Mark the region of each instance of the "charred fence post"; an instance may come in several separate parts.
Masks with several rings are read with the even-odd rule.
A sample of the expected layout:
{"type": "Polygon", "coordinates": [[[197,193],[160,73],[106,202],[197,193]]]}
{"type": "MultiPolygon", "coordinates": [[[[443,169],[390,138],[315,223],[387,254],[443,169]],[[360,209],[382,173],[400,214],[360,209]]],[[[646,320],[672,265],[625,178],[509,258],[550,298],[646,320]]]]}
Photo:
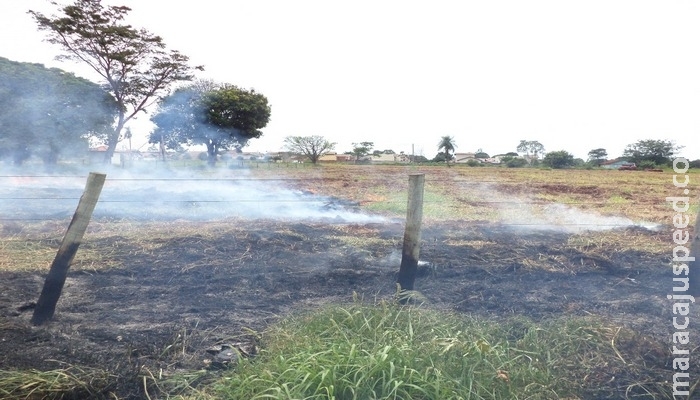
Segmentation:
{"type": "Polygon", "coordinates": [[[46,279],[31,320],[33,325],[41,325],[52,318],[66,279],[68,270],[76,254],[100,194],[106,178],[106,174],[90,173],[83,194],[80,199],[78,206],[69,225],[46,279]]]}
{"type": "Polygon", "coordinates": [[[413,290],[420,253],[421,229],[423,206],[424,184],[425,178],[424,174],[410,174],[409,179],[408,204],[407,215],[403,245],[402,258],[397,281],[400,287],[401,292],[413,290]]]}

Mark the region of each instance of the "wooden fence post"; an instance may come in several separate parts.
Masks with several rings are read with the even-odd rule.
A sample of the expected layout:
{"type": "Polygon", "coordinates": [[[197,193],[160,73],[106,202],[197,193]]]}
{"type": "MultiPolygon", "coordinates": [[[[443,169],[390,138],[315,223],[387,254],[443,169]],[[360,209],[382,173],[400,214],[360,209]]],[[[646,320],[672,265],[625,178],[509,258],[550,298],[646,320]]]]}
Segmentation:
{"type": "Polygon", "coordinates": [[[421,229],[423,206],[424,184],[425,178],[424,174],[411,174],[409,177],[409,186],[407,215],[403,245],[402,258],[397,281],[400,286],[401,291],[413,290],[420,253],[421,229]]]}
{"type": "Polygon", "coordinates": [[[75,213],[64,236],[60,247],[47,275],[42,291],[33,314],[31,322],[35,325],[41,325],[52,318],[63,287],[66,279],[67,273],[81,242],[105,181],[106,174],[90,173],[84,190],[75,213]]]}

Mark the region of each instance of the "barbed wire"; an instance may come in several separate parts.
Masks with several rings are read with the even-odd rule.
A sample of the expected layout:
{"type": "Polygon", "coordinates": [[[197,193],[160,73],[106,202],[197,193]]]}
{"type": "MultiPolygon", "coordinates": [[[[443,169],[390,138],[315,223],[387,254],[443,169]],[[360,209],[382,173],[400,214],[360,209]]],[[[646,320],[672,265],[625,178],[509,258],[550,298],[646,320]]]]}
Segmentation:
{"type": "MultiPolygon", "coordinates": [[[[262,208],[266,204],[305,204],[317,206],[321,203],[331,203],[336,200],[348,201],[351,206],[375,203],[390,204],[405,204],[407,200],[375,199],[347,200],[332,196],[323,195],[299,189],[287,188],[303,195],[309,195],[309,198],[259,198],[207,199],[206,194],[201,198],[165,199],[145,199],[141,197],[133,199],[100,199],[97,204],[137,204],[147,207],[156,207],[160,205],[186,204],[190,205],[205,204],[227,204],[260,203],[262,208]]],[[[574,206],[607,206],[615,208],[629,207],[630,203],[615,203],[608,200],[593,201],[589,200],[582,201],[568,200],[555,202],[536,199],[518,199],[512,200],[490,199],[476,199],[468,193],[466,197],[456,200],[424,200],[425,206],[461,203],[467,206],[487,206],[492,205],[502,207],[545,206],[555,205],[574,206]]],[[[347,177],[196,177],[151,178],[150,177],[108,178],[106,185],[111,181],[123,183],[134,182],[208,182],[302,182],[339,181],[350,182],[354,180],[347,177]]],[[[517,182],[497,180],[452,179],[447,180],[425,178],[427,183],[471,184],[494,183],[501,185],[556,185],[565,184],[573,188],[604,188],[612,186],[619,186],[621,182],[578,182],[574,184],[567,182],[539,182],[530,180],[517,182]]],[[[85,175],[34,175],[18,174],[16,175],[0,175],[0,194],[3,188],[18,191],[22,191],[21,182],[13,182],[3,185],[3,179],[24,180],[47,180],[66,179],[85,180],[85,175]]],[[[0,202],[77,202],[81,196],[0,196],[0,202]]],[[[500,222],[499,225],[518,226],[597,226],[602,227],[629,226],[615,223],[554,223],[546,222],[542,223],[500,222]]],[[[43,221],[62,221],[69,217],[67,208],[65,217],[0,217],[0,222],[43,221]]],[[[29,186],[27,190],[60,189],[61,184],[55,182],[49,187],[43,186],[29,186]]],[[[370,177],[362,178],[363,185],[374,182],[386,182],[386,179],[370,177]]],[[[143,220],[163,220],[146,216],[143,220]]],[[[126,220],[141,220],[130,215],[126,220]]],[[[80,190],[79,186],[65,190],[80,190]]],[[[499,193],[498,196],[507,196],[507,193],[499,193]]],[[[342,203],[335,206],[342,209],[342,203]]],[[[101,218],[115,218],[108,215],[101,218]]],[[[185,209],[183,218],[187,218],[185,209]]],[[[475,225],[479,223],[469,223],[475,225]]]]}

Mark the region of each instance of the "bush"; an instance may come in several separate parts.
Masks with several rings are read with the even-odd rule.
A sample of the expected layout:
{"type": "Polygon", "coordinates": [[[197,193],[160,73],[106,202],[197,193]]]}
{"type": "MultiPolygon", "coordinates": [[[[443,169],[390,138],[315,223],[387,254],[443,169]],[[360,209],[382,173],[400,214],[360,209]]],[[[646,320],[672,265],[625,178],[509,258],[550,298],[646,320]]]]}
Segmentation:
{"type": "Polygon", "coordinates": [[[647,160],[641,160],[637,165],[637,169],[643,170],[648,169],[656,169],[660,167],[655,163],[655,162],[647,160]]]}
{"type": "Polygon", "coordinates": [[[570,167],[575,165],[575,161],[573,155],[564,150],[559,150],[561,151],[556,151],[547,153],[544,158],[542,162],[543,165],[554,169],[560,169],[570,167]]]}
{"type": "Polygon", "coordinates": [[[528,165],[528,163],[525,159],[521,158],[513,158],[509,160],[504,164],[509,168],[519,168],[528,165]]]}

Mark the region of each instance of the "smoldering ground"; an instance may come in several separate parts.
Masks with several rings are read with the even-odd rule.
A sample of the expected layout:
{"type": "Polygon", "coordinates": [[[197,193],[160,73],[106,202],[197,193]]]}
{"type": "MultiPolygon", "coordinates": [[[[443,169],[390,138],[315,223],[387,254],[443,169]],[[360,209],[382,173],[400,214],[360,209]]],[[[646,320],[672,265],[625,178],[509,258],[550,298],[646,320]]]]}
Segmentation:
{"type": "MultiPolygon", "coordinates": [[[[300,220],[345,223],[360,223],[383,222],[386,218],[361,211],[357,203],[333,197],[317,195],[306,191],[291,188],[279,179],[250,179],[239,170],[236,176],[224,173],[208,174],[173,172],[158,174],[152,172],[135,174],[125,171],[116,170],[109,173],[93,214],[95,218],[126,219],[141,221],[203,221],[234,217],[238,218],[282,220],[296,221],[300,220]]],[[[85,185],[85,176],[63,176],[15,174],[0,177],[0,199],[5,219],[30,220],[68,219],[74,211],[85,185]]]]}
{"type": "MultiPolygon", "coordinates": [[[[117,213],[91,221],[92,230],[72,266],[55,320],[45,328],[31,327],[26,304],[36,300],[43,280],[37,268],[16,272],[0,272],[0,280],[6,284],[0,292],[0,320],[5,328],[0,333],[0,368],[58,368],[61,362],[107,369],[123,379],[115,387],[121,398],[143,398],[142,381],[121,370],[132,363],[141,371],[202,370],[211,359],[206,350],[222,343],[251,342],[247,327],[260,332],[284,315],[324,304],[350,302],[355,294],[369,301],[395,295],[403,221],[334,224],[321,220],[269,219],[274,204],[281,203],[281,215],[310,204],[314,212],[327,209],[328,193],[342,193],[348,199],[350,191],[367,184],[354,181],[356,170],[349,168],[348,177],[332,183],[335,189],[317,190],[332,182],[271,179],[252,180],[244,171],[235,171],[235,176],[197,174],[185,175],[158,175],[146,180],[145,173],[124,176],[110,170],[101,201],[96,214],[111,206],[126,207],[131,214],[117,213]],[[237,193],[253,193],[253,198],[236,198],[229,211],[240,211],[244,205],[262,214],[261,218],[214,221],[187,220],[214,206],[211,216],[218,217],[231,200],[225,194],[228,189],[237,193]],[[128,219],[148,217],[147,203],[170,211],[162,222],[131,224],[128,219]],[[269,195],[274,197],[281,190],[280,202],[261,202],[269,195]],[[221,198],[200,191],[215,191],[225,187],[221,198]],[[180,350],[166,352],[175,342],[180,350]],[[133,191],[134,203],[125,201],[133,191]]],[[[426,307],[444,308],[498,322],[514,316],[539,320],[572,316],[599,319],[637,333],[615,337],[615,347],[628,364],[614,372],[605,364],[587,378],[589,390],[583,398],[615,398],[652,393],[663,399],[663,384],[633,385],[637,382],[663,382],[667,377],[667,345],[670,329],[666,296],[673,273],[662,265],[664,233],[629,227],[604,232],[572,233],[561,229],[513,230],[526,223],[544,224],[539,218],[513,225],[507,211],[490,222],[471,223],[462,219],[424,223],[421,257],[428,267],[421,269],[415,286],[426,299],[426,307]]],[[[34,200],[18,200],[14,210],[30,209],[44,216],[47,211],[64,213],[58,217],[69,219],[84,186],[86,174],[73,177],[7,177],[2,190],[14,188],[16,197],[29,196],[18,187],[30,187],[63,204],[56,210],[48,202],[29,207],[34,200]],[[56,186],[66,187],[69,192],[56,191],[56,186]]],[[[535,204],[533,199],[477,190],[473,182],[455,195],[494,205],[500,201],[526,213],[546,212],[547,203],[535,204]]],[[[15,242],[23,259],[33,258],[33,249],[55,249],[56,239],[28,231],[18,235],[0,232],[9,250],[15,242]]],[[[404,191],[405,170],[375,170],[372,184],[404,191]]],[[[369,213],[356,213],[354,202],[342,203],[341,211],[377,218],[369,213]]],[[[340,210],[331,210],[326,217],[332,222],[340,210]]],[[[159,215],[153,210],[149,218],[156,221],[159,215]]],[[[516,341],[523,333],[513,332],[516,341]]]]}
{"type": "MultiPolygon", "coordinates": [[[[163,170],[159,173],[153,168],[136,172],[111,167],[94,213],[94,218],[125,219],[140,221],[208,221],[230,218],[263,219],[295,221],[312,221],[332,223],[375,223],[388,222],[389,218],[362,210],[357,202],[333,196],[321,195],[297,188],[296,184],[285,179],[269,178],[254,178],[242,169],[212,173],[163,170]]],[[[561,203],[536,201],[527,196],[506,196],[490,184],[480,183],[470,189],[479,204],[487,204],[496,213],[495,220],[500,224],[521,231],[559,231],[569,233],[631,228],[660,229],[658,224],[633,220],[624,216],[604,215],[561,203]]],[[[70,218],[84,189],[86,173],[71,176],[38,174],[30,171],[15,170],[11,173],[0,176],[0,204],[3,210],[3,219],[28,220],[59,220],[70,218]]]]}
{"type": "MultiPolygon", "coordinates": [[[[141,379],[130,371],[159,371],[166,376],[179,370],[198,371],[208,367],[212,357],[206,351],[223,343],[243,344],[247,350],[255,341],[250,329],[260,332],[283,316],[323,304],[351,302],[354,294],[369,301],[394,295],[402,224],[338,224],[260,220],[238,220],[234,225],[226,222],[109,223],[96,221],[99,229],[84,245],[71,269],[54,321],[44,328],[31,327],[26,305],[37,298],[42,280],[39,273],[0,273],[5,286],[0,294],[0,352],[4,355],[0,368],[60,368],[63,363],[101,368],[121,378],[112,388],[122,398],[144,398],[141,379]],[[97,261],[85,256],[99,252],[97,261]]],[[[653,385],[630,386],[637,382],[662,382],[666,374],[667,310],[665,296],[671,272],[658,266],[659,255],[651,250],[618,252],[574,245],[567,233],[543,231],[528,236],[497,225],[467,227],[457,222],[425,226],[421,257],[431,268],[421,269],[416,284],[428,307],[443,308],[497,322],[516,316],[538,320],[570,316],[599,318],[639,334],[624,334],[616,338],[616,348],[630,365],[613,371],[606,365],[588,379],[590,391],[585,398],[623,398],[629,385],[632,394],[662,393],[653,385]]],[[[633,231],[628,234],[638,239],[659,240],[659,233],[633,231]]]]}

